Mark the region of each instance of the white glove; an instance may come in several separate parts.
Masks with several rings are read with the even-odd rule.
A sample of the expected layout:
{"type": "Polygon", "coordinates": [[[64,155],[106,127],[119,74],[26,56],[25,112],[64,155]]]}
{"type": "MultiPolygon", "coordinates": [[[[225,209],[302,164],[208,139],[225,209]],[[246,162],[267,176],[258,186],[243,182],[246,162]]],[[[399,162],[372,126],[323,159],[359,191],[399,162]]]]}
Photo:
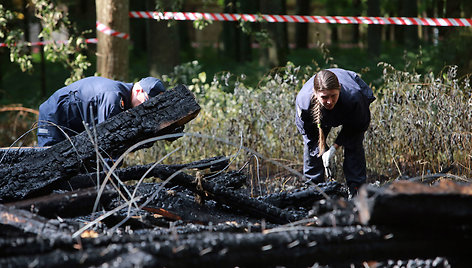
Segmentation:
{"type": "Polygon", "coordinates": [[[332,159],[335,153],[336,149],[334,146],[331,146],[329,150],[323,153],[322,158],[323,164],[325,168],[328,168],[330,165],[332,159]]]}

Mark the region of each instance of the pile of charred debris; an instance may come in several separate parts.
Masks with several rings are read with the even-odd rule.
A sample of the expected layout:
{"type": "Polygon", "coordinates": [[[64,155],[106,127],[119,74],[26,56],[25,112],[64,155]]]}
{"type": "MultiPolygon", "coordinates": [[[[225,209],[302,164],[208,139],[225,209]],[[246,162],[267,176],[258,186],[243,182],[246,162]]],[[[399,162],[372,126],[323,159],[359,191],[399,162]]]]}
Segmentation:
{"type": "Polygon", "coordinates": [[[446,179],[433,186],[421,182],[399,181],[381,187],[367,186],[361,188],[357,197],[348,200],[345,186],[335,181],[253,198],[247,192],[246,174],[235,171],[224,171],[229,162],[226,157],[216,157],[186,164],[166,165],[152,164],[119,168],[112,166],[108,172],[85,172],[96,169],[98,148],[109,155],[118,156],[129,150],[140,148],[140,142],[179,131],[200,112],[200,107],[185,86],[179,86],[128,111],[124,112],[97,126],[95,133],[85,132],[49,148],[41,150],[12,149],[2,152],[0,167],[0,267],[62,267],[66,266],[171,267],[305,267],[313,266],[342,267],[353,265],[367,267],[455,267],[468,265],[469,259],[469,246],[472,241],[472,185],[458,184],[446,179]],[[161,183],[142,183],[141,178],[157,177],[161,183]],[[131,187],[123,182],[140,181],[131,187]]]}

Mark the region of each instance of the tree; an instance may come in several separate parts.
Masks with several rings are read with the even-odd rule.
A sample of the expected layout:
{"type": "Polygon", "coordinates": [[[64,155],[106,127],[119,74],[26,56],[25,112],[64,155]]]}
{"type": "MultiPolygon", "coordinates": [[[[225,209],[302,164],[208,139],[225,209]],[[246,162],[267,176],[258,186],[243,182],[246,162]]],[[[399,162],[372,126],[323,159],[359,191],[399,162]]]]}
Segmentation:
{"type": "MultiPolygon", "coordinates": [[[[97,48],[97,71],[100,76],[106,77],[111,79],[124,80],[128,80],[129,57],[129,53],[128,49],[129,41],[125,39],[105,34],[101,32],[97,31],[97,37],[98,41],[97,48]]],[[[104,24],[111,29],[123,33],[129,33],[129,0],[96,0],[96,9],[97,21],[104,24]]]]}
{"type": "MultiPolygon", "coordinates": [[[[418,47],[419,41],[418,30],[418,26],[414,25],[409,25],[407,26],[399,26],[403,29],[401,29],[404,34],[404,44],[409,47],[414,48],[418,47]]],[[[402,0],[401,10],[400,11],[400,15],[406,17],[417,17],[418,15],[418,5],[416,0],[402,0]]]]}
{"type": "MultiPolygon", "coordinates": [[[[238,62],[242,62],[251,60],[252,53],[251,44],[252,25],[246,23],[242,24],[238,22],[223,22],[223,30],[222,35],[224,46],[223,52],[225,56],[229,57],[238,61],[238,62]]],[[[257,2],[249,0],[224,0],[224,13],[253,13],[257,8],[257,2]]]]}
{"type": "MultiPolygon", "coordinates": [[[[307,23],[297,23],[295,27],[296,27],[295,40],[296,38],[296,47],[299,48],[308,48],[308,32],[309,24],[307,23]]],[[[296,14],[299,15],[309,15],[311,10],[310,7],[310,0],[296,0],[296,14]]]]}
{"type": "MultiPolygon", "coordinates": [[[[368,26],[368,52],[372,55],[377,56],[380,54],[381,50],[381,25],[374,25],[372,24],[368,26]]],[[[380,7],[379,0],[368,0],[368,6],[367,15],[370,16],[379,16],[380,12],[380,7]]]]}
{"type": "MultiPolygon", "coordinates": [[[[263,61],[268,61],[268,65],[275,66],[285,65],[287,60],[288,50],[288,44],[287,27],[286,23],[268,23],[264,27],[269,33],[272,43],[266,52],[265,58],[263,55],[263,61]]],[[[263,14],[286,14],[286,0],[260,0],[260,9],[263,14]]]]}
{"type": "MultiPolygon", "coordinates": [[[[158,77],[163,74],[170,73],[176,65],[180,64],[180,59],[179,55],[180,51],[180,43],[178,29],[176,23],[165,21],[147,20],[146,25],[148,54],[149,62],[148,61],[150,75],[158,77]]],[[[153,10],[172,11],[174,8],[175,1],[169,0],[147,1],[147,6],[148,10],[153,10]]]]}
{"type": "MultiPolygon", "coordinates": [[[[44,47],[45,53],[49,61],[62,63],[70,72],[70,76],[65,82],[66,85],[82,78],[85,71],[90,65],[83,51],[86,45],[82,33],[78,33],[76,27],[68,18],[67,11],[59,8],[52,1],[46,0],[31,0],[30,6],[34,8],[34,14],[41,24],[41,30],[39,37],[45,40],[54,40],[53,34],[58,31],[66,31],[69,37],[68,40],[60,40],[68,42],[49,42],[44,47]]],[[[24,42],[26,38],[24,29],[13,23],[16,19],[12,12],[0,5],[0,38],[4,38],[10,53],[10,60],[20,65],[21,70],[25,72],[33,69],[31,50],[29,50],[24,42]]]]}

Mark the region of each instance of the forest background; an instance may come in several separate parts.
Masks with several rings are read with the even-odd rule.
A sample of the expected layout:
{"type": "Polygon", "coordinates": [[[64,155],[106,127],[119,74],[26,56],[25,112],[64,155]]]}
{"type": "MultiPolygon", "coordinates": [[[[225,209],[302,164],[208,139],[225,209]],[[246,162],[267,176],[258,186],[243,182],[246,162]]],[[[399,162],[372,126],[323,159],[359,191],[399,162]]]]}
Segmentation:
{"type": "MultiPolygon", "coordinates": [[[[128,18],[127,11],[163,11],[360,16],[395,17],[472,18],[472,2],[465,0],[388,1],[382,0],[344,0],[338,1],[316,0],[223,0],[181,1],[159,0],[132,1],[91,0],[3,0],[0,9],[0,42],[8,43],[8,47],[0,47],[0,146],[35,146],[34,122],[38,119],[35,110],[48,96],[61,87],[85,76],[96,75],[132,82],[149,75],[161,78],[169,88],[181,83],[186,84],[195,94],[202,108],[200,115],[186,127],[185,132],[199,134],[186,136],[173,143],[159,142],[149,149],[140,151],[127,158],[127,164],[155,161],[179,147],[165,162],[187,162],[217,155],[236,155],[233,168],[248,167],[253,174],[277,175],[281,185],[297,179],[286,174],[284,170],[265,164],[265,160],[275,161],[301,171],[303,146],[294,124],[294,100],[299,89],[317,70],[330,67],[339,67],[356,71],[373,88],[377,99],[372,105],[372,122],[365,141],[369,181],[383,181],[401,177],[446,172],[470,178],[472,174],[472,105],[470,79],[472,68],[472,27],[442,27],[383,25],[358,25],[286,23],[265,23],[192,21],[162,21],[128,18]],[[108,37],[95,31],[95,23],[98,19],[112,21],[117,30],[130,33],[130,40],[108,37]],[[70,40],[67,44],[52,44],[30,47],[23,43],[41,40],[70,40]],[[104,52],[115,59],[114,64],[103,64],[104,52]],[[98,36],[99,44],[88,44],[83,41],[98,36]],[[105,5],[114,7],[115,12],[106,12],[105,5]],[[240,152],[240,144],[252,150],[240,152]],[[111,38],[107,47],[100,40],[111,38]]],[[[342,152],[337,152],[337,162],[342,163],[342,152]]]]}

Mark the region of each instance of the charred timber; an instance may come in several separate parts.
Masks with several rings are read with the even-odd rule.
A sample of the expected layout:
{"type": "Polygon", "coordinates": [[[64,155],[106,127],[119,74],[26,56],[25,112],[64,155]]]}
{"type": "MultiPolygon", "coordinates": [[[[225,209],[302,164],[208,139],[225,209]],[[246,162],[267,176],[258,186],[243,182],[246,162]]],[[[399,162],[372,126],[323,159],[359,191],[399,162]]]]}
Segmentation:
{"type": "MultiPolygon", "coordinates": [[[[210,171],[222,170],[229,162],[228,158],[223,156],[218,157],[214,157],[185,164],[165,165],[156,165],[159,166],[164,166],[176,171],[183,169],[210,169],[210,171]]],[[[149,169],[150,171],[145,177],[146,178],[154,177],[161,178],[164,176],[156,171],[151,170],[153,164],[131,166],[126,168],[118,169],[114,171],[115,175],[122,181],[140,180],[149,169]]],[[[91,173],[87,174],[79,174],[56,185],[56,189],[69,190],[75,190],[75,189],[92,187],[97,185],[97,173],[91,173]]],[[[107,177],[107,172],[101,171],[98,175],[99,181],[101,182],[107,177]]]]}
{"type": "Polygon", "coordinates": [[[248,197],[245,195],[236,191],[209,181],[203,180],[201,181],[202,191],[198,185],[196,178],[192,176],[174,169],[167,166],[156,166],[151,172],[151,173],[159,176],[162,180],[165,180],[171,176],[174,175],[169,184],[182,186],[193,192],[203,196],[207,196],[212,199],[220,203],[247,213],[252,216],[258,218],[263,218],[274,223],[286,223],[295,221],[301,218],[301,216],[291,211],[278,208],[272,205],[259,200],[248,197]]]}
{"type": "MultiPolygon", "coordinates": [[[[3,204],[8,208],[16,208],[30,211],[44,217],[50,218],[61,217],[77,217],[83,215],[87,215],[91,213],[97,196],[97,188],[89,188],[80,190],[62,193],[55,193],[50,195],[28,199],[16,202],[3,204]]],[[[114,197],[118,196],[118,194],[115,190],[107,189],[101,195],[100,201],[103,207],[108,208],[108,205],[114,197]]]]}
{"type": "MultiPolygon", "coordinates": [[[[160,184],[152,183],[140,184],[137,190],[136,196],[143,196],[142,201],[146,200],[147,204],[143,209],[151,213],[155,216],[159,215],[174,221],[179,219],[183,222],[189,222],[203,224],[216,224],[227,221],[238,222],[247,222],[249,217],[242,215],[233,209],[231,210],[224,207],[211,200],[202,205],[197,203],[192,192],[182,187],[162,188],[160,184]],[[160,212],[164,209],[164,213],[160,212]]],[[[112,206],[118,207],[123,201],[117,200],[112,206]]],[[[133,187],[130,191],[134,191],[133,187]]]]}
{"type": "Polygon", "coordinates": [[[357,226],[320,228],[297,226],[299,227],[273,229],[260,233],[205,232],[177,236],[151,232],[129,235],[106,235],[95,238],[83,238],[79,244],[80,250],[74,248],[72,241],[62,237],[51,239],[46,243],[39,239],[18,240],[14,248],[8,248],[3,243],[7,240],[0,240],[0,248],[5,249],[1,254],[0,266],[11,264],[23,267],[33,262],[41,266],[82,265],[80,266],[128,266],[131,262],[133,266],[146,267],[272,267],[276,266],[305,267],[318,263],[348,268],[350,263],[361,264],[365,261],[380,261],[392,259],[431,258],[438,256],[454,259],[467,259],[469,255],[467,247],[462,246],[471,242],[470,233],[451,233],[441,232],[434,234],[414,230],[408,231],[397,231],[373,227],[357,226]],[[27,252],[26,248],[41,248],[40,252],[27,252]]]}
{"type": "Polygon", "coordinates": [[[0,168],[3,167],[7,167],[16,163],[20,162],[24,159],[36,153],[36,152],[43,151],[49,148],[50,147],[6,147],[4,148],[0,148],[0,168]]]}
{"type": "MultiPolygon", "coordinates": [[[[131,146],[142,140],[172,132],[194,118],[200,112],[200,107],[196,102],[192,93],[184,86],[180,85],[175,88],[157,96],[132,109],[125,111],[96,126],[97,140],[100,151],[112,156],[120,155],[131,146]]],[[[7,201],[20,200],[30,196],[40,196],[42,189],[78,174],[82,166],[92,163],[96,156],[94,145],[90,140],[88,135],[85,131],[71,138],[71,142],[66,140],[57,144],[46,150],[35,153],[27,157],[22,161],[13,165],[9,168],[0,168],[0,204],[7,201]]]]}
{"type": "MultiPolygon", "coordinates": [[[[65,241],[70,241],[72,232],[69,228],[75,229],[79,224],[69,224],[61,225],[58,220],[51,220],[25,210],[19,209],[12,207],[7,207],[0,204],[0,238],[11,237],[15,238],[24,237],[35,237],[39,240],[59,239],[65,239],[65,241]]],[[[0,252],[4,252],[2,248],[0,248],[0,252]]]]}
{"type": "Polygon", "coordinates": [[[287,191],[279,193],[272,194],[258,198],[263,201],[271,204],[280,208],[294,207],[296,208],[300,207],[311,208],[316,201],[320,200],[325,198],[319,190],[320,190],[329,196],[336,197],[347,197],[347,193],[340,183],[336,182],[330,182],[326,183],[322,183],[318,184],[318,187],[312,186],[303,189],[299,189],[294,191],[287,191]]]}
{"type": "Polygon", "coordinates": [[[424,226],[430,226],[434,223],[437,228],[442,228],[446,226],[458,226],[472,222],[472,184],[466,185],[456,184],[450,181],[444,180],[437,186],[430,186],[420,183],[404,181],[399,181],[392,184],[388,187],[379,189],[371,188],[370,190],[376,193],[369,200],[369,224],[383,225],[414,226],[424,228],[424,226]]]}

